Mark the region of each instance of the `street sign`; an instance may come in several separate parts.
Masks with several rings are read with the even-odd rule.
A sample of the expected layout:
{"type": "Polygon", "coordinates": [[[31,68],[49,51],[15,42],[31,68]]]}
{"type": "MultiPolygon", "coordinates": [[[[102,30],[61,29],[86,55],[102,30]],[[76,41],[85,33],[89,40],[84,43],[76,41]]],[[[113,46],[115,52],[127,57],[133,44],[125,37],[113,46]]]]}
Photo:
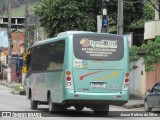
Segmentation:
{"type": "Polygon", "coordinates": [[[103,21],[103,25],[106,26],[108,26],[108,19],[104,19],[103,21]]]}

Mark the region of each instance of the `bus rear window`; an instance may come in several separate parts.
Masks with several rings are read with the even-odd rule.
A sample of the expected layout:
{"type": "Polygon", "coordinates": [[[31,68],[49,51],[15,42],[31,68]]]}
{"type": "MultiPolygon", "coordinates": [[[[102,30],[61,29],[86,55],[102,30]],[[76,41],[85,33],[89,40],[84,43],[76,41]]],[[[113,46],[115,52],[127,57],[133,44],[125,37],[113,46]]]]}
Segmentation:
{"type": "Polygon", "coordinates": [[[116,36],[104,34],[97,34],[93,35],[91,34],[89,35],[85,34],[74,35],[73,39],[74,49],[74,54],[77,59],[90,60],[103,60],[107,61],[118,60],[122,59],[124,54],[124,41],[122,36],[116,36]]]}

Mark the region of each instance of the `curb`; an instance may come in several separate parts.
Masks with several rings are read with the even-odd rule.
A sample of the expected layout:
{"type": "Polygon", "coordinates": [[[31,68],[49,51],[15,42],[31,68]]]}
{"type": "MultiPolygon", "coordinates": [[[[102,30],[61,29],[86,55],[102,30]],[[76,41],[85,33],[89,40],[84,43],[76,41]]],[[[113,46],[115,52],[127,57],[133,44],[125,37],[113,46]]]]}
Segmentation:
{"type": "Polygon", "coordinates": [[[0,83],[0,84],[5,86],[5,83],[0,83]]]}
{"type": "Polygon", "coordinates": [[[138,108],[144,107],[144,104],[136,104],[134,105],[123,105],[123,107],[127,109],[138,108]]]}
{"type": "Polygon", "coordinates": [[[12,91],[13,95],[26,95],[26,91],[12,91]]]}
{"type": "Polygon", "coordinates": [[[12,87],[15,86],[17,85],[14,85],[1,82],[0,84],[4,86],[9,87],[11,89],[11,93],[13,93],[13,95],[26,95],[26,91],[25,90],[19,91],[14,90],[12,87]]]}

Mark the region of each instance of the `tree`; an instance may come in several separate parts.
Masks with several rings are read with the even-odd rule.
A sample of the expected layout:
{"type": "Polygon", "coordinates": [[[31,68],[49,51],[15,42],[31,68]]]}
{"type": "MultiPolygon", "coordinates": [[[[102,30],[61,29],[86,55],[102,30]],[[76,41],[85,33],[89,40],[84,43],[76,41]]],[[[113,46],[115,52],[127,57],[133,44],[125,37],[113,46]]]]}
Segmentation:
{"type": "MultiPolygon", "coordinates": [[[[155,36],[157,37],[153,40],[147,40],[149,41],[145,44],[144,44],[141,46],[140,47],[134,46],[131,47],[129,53],[130,51],[130,62],[133,62],[138,61],[139,57],[138,54],[140,51],[144,51],[142,52],[145,53],[143,64],[145,65],[145,71],[151,71],[156,69],[154,65],[159,64],[160,64],[160,36],[155,36]]],[[[132,69],[135,66],[131,66],[132,69]]]]}
{"type": "Polygon", "coordinates": [[[95,31],[96,25],[96,18],[95,16],[100,13],[98,13],[97,8],[94,8],[93,4],[97,4],[96,1],[92,1],[90,2],[86,0],[80,0],[82,1],[76,0],[68,0],[70,1],[62,0],[43,0],[35,6],[35,14],[39,16],[41,26],[44,27],[45,30],[48,34],[51,37],[60,32],[68,30],[73,30],[77,29],[80,30],[84,30],[95,31]]]}
{"type": "Polygon", "coordinates": [[[146,72],[147,71],[151,71],[155,69],[156,68],[152,65],[159,64],[160,64],[160,36],[156,36],[155,40],[153,41],[154,40],[150,40],[146,43],[148,44],[143,44],[141,47],[141,48],[145,53],[146,54],[144,58],[144,63],[146,72]]]}
{"type": "Polygon", "coordinates": [[[137,16],[141,17],[134,20],[133,21],[130,25],[129,23],[129,27],[132,28],[140,27],[144,27],[145,20],[146,21],[155,19],[154,18],[154,9],[152,5],[148,3],[147,3],[143,5],[142,13],[139,13],[135,12],[135,16],[137,16]]]}
{"type": "Polygon", "coordinates": [[[2,0],[0,0],[0,14],[2,14],[4,9],[4,1],[2,0]]]}
{"type": "MultiPolygon", "coordinates": [[[[41,0],[41,2],[37,3],[35,6],[34,12],[38,17],[39,15],[40,25],[45,28],[44,29],[50,38],[51,37],[55,36],[57,33],[68,30],[77,30],[92,31],[96,31],[97,29],[97,15],[100,15],[102,10],[101,9],[102,5],[101,0],[41,0]]],[[[140,26],[142,22],[144,25],[144,21],[145,20],[151,19],[152,15],[151,9],[149,13],[145,13],[145,6],[143,3],[137,2],[136,4],[124,3],[124,27],[127,32],[128,27],[137,27],[136,21],[140,21],[140,26]],[[147,17],[144,19],[144,15],[145,16],[147,17]]],[[[116,30],[117,20],[117,0],[113,1],[110,1],[110,3],[108,6],[108,12],[110,19],[110,28],[115,28],[111,30],[116,30]]],[[[132,0],[127,0],[130,1],[132,0]]]]}

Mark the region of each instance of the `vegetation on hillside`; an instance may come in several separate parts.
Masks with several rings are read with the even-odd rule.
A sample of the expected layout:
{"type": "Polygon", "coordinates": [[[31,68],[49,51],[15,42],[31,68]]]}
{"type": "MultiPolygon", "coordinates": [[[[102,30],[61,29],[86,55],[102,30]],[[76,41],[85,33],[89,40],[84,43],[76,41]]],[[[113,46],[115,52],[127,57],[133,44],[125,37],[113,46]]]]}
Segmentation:
{"type": "MultiPolygon", "coordinates": [[[[24,17],[25,15],[25,0],[11,0],[11,8],[12,10],[11,15],[15,17],[24,17]]],[[[8,9],[7,5],[8,7],[7,2],[8,0],[0,0],[0,16],[7,16],[7,7],[8,9]]],[[[33,5],[37,2],[41,1],[39,0],[29,0],[29,11],[32,12],[33,5]]]]}

